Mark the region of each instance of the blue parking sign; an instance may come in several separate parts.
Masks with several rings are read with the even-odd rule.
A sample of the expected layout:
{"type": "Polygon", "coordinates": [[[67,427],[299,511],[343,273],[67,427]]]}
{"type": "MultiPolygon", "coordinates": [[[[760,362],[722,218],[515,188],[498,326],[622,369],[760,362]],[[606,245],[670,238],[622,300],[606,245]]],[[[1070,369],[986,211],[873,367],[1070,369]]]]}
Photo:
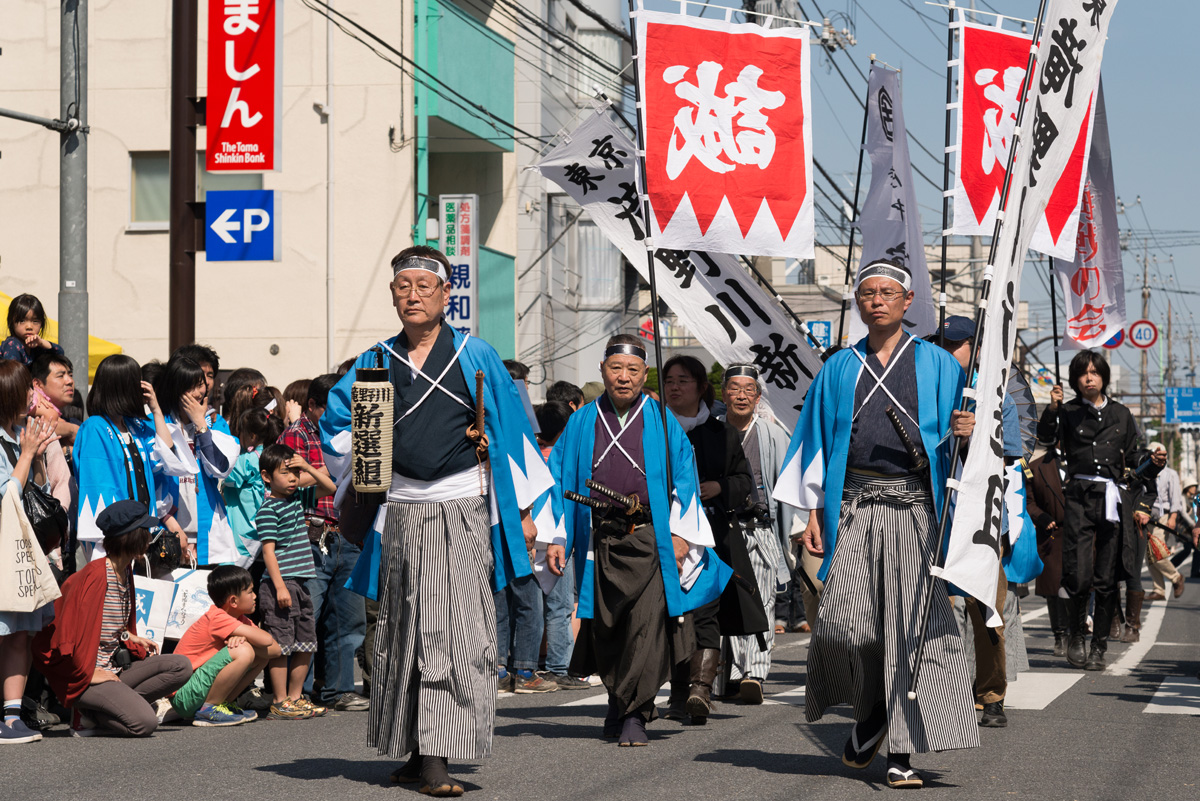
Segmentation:
{"type": "Polygon", "coordinates": [[[206,230],[205,245],[206,261],[279,261],[281,256],[280,239],[279,199],[274,190],[243,190],[213,191],[206,192],[205,203],[206,230]]]}

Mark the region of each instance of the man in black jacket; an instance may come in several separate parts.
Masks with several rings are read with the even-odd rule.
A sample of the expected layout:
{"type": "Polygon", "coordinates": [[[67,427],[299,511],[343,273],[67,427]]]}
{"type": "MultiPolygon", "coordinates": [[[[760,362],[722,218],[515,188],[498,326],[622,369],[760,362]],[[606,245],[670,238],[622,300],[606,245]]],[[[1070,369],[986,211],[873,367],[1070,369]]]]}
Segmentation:
{"type": "Polygon", "coordinates": [[[1111,371],[1099,353],[1082,350],[1071,360],[1068,379],[1077,397],[1064,404],[1062,386],[1052,388],[1051,399],[1038,424],[1038,439],[1044,442],[1061,442],[1066,462],[1067,483],[1064,489],[1066,508],[1063,541],[1061,593],[1068,598],[1068,660],[1072,667],[1103,671],[1107,641],[1118,600],[1116,581],[1140,574],[1140,552],[1145,549],[1140,528],[1147,523],[1154,493],[1146,491],[1165,463],[1165,456],[1151,458],[1144,448],[1135,420],[1127,408],[1106,396],[1111,371]],[[1096,592],[1092,645],[1085,655],[1084,629],[1090,592],[1096,592]]]}

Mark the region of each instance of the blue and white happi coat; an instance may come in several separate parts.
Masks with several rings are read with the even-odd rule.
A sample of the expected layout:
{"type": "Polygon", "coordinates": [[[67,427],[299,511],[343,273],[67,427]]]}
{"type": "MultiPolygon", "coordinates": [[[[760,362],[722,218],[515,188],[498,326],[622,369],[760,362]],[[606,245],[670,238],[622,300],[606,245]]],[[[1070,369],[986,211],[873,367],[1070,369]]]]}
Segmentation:
{"type": "MultiPolygon", "coordinates": [[[[136,473],[117,427],[100,414],[87,417],[77,432],[72,453],[77,478],[79,495],[77,525],[78,537],[81,542],[99,543],[104,535],[96,524],[96,519],[106,507],[119,500],[137,500],[136,473]]],[[[133,451],[141,461],[149,495],[151,513],[160,517],[170,513],[174,503],[165,491],[162,484],[168,472],[183,472],[184,464],[173,443],[166,442],[157,436],[153,422],[144,418],[125,418],[124,422],[132,439],[133,451]]]]}
{"type": "MultiPolygon", "coordinates": [[[[477,403],[475,371],[484,370],[484,405],[490,477],[491,540],[494,560],[493,587],[498,592],[514,579],[531,575],[532,570],[521,522],[521,511],[529,508],[538,531],[562,531],[561,505],[550,489],[555,483],[542,456],[520,395],[497,351],[482,339],[466,335],[451,327],[458,362],[473,400],[477,403]]],[[[357,367],[375,367],[375,355],[370,348],[358,356],[353,367],[329,392],[326,409],[318,424],[325,463],[338,488],[336,499],[339,507],[347,491],[352,491],[350,394],[357,367]]],[[[385,503],[377,515],[347,587],[358,594],[377,599],[381,552],[381,541],[387,507],[385,503]]],[[[398,335],[380,343],[385,352],[396,352],[398,335]]],[[[396,441],[392,453],[402,455],[404,444],[396,441]]]]}
{"type": "Polygon", "coordinates": [[[197,563],[203,565],[232,564],[249,566],[244,549],[239,549],[240,538],[236,537],[227,515],[220,483],[232,471],[241,452],[240,444],[232,434],[224,418],[210,411],[209,428],[214,446],[225,459],[225,465],[220,467],[211,463],[200,449],[193,450],[180,423],[169,414],[165,421],[174,441],[174,451],[184,463],[182,471],[168,470],[163,482],[165,494],[170,498],[176,512],[180,505],[180,478],[191,477],[196,487],[196,527],[195,538],[197,563]]]}
{"type": "MultiPolygon", "coordinates": [[[[810,387],[779,478],[774,489],[775,500],[803,510],[823,509],[825,556],[817,579],[826,580],[837,537],[855,408],[855,392],[867,353],[867,339],[863,338],[851,348],[836,352],[821,369],[810,387]]],[[[919,434],[929,460],[935,513],[941,509],[950,471],[950,427],[952,413],[958,409],[965,383],[965,374],[956,359],[936,344],[914,338],[912,342],[917,380],[919,434]]]]}
{"type": "MultiPolygon", "coordinates": [[[[648,396],[643,396],[641,412],[643,425],[642,444],[652,520],[669,616],[677,617],[719,598],[733,571],[713,551],[713,535],[700,498],[699,483],[693,447],[673,415],[668,415],[665,438],[659,404],[648,396]],[[681,574],[676,566],[672,534],[680,537],[691,545],[681,574]],[[668,487],[665,465],[669,457],[674,487],[668,487]]],[[[554,494],[561,500],[564,490],[590,496],[585,482],[591,478],[598,407],[594,400],[571,415],[550,456],[550,466],[556,482],[554,494]]],[[[595,582],[590,506],[559,500],[563,505],[568,555],[574,555],[578,596],[578,618],[592,618],[595,582]]],[[[553,542],[539,530],[539,542],[553,542]]]]}

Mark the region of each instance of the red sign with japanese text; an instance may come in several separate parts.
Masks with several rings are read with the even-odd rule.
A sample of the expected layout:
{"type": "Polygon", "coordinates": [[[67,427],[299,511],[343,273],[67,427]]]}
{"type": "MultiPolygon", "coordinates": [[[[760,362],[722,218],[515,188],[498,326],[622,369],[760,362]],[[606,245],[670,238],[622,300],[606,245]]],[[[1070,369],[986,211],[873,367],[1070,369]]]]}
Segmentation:
{"type": "Polygon", "coordinates": [[[806,27],[772,28],[670,14],[636,11],[647,192],[650,196],[652,237],[658,246],[716,252],[811,257],[813,249],[813,211],[811,177],[811,133],[808,122],[809,60],[808,31],[806,27]]]}
{"type": "MultiPolygon", "coordinates": [[[[1025,74],[1032,38],[986,26],[962,25],[956,178],[955,183],[953,234],[992,236],[1019,104],[1025,89],[1025,74]]],[[[1031,249],[1062,259],[1074,259],[1076,223],[1080,209],[1093,116],[1090,111],[1077,134],[1071,157],[1052,195],[1031,242],[1031,249]]],[[[1092,87],[1087,87],[1090,105],[1092,87]]],[[[1026,122],[1032,114],[1027,109],[1026,122]]]]}
{"type": "Polygon", "coordinates": [[[281,71],[282,31],[277,0],[208,0],[208,90],[206,106],[207,132],[206,169],[213,172],[228,171],[258,172],[279,170],[281,165],[281,71]]]}

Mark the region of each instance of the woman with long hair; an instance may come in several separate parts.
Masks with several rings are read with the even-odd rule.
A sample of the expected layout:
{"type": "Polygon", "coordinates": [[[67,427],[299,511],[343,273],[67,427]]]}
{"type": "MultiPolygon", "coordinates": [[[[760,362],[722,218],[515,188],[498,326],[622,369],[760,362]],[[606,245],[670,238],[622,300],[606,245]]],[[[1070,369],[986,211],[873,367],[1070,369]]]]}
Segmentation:
{"type": "MultiPolygon", "coordinates": [[[[33,399],[32,377],[23,364],[9,360],[0,360],[0,446],[0,493],[7,492],[11,482],[22,495],[30,481],[49,492],[44,454],[48,445],[57,439],[53,423],[28,415],[33,399]]],[[[3,721],[0,725],[0,745],[32,742],[43,738],[40,733],[29,728],[20,720],[21,702],[31,664],[31,637],[45,627],[53,617],[53,605],[47,604],[30,612],[0,611],[0,681],[4,702],[3,721]]]]}
{"type": "Polygon", "coordinates": [[[177,356],[169,361],[157,387],[170,435],[187,469],[180,475],[172,475],[164,481],[164,487],[174,506],[174,514],[195,548],[197,563],[203,565],[231,564],[238,561],[239,556],[219,484],[232,471],[241,449],[224,418],[208,410],[205,402],[209,389],[205,373],[200,364],[187,357],[177,356]]]}
{"type": "MultiPolygon", "coordinates": [[[[188,546],[187,539],[177,521],[170,514],[171,504],[161,491],[166,474],[184,472],[184,463],[176,451],[153,386],[142,378],[142,367],[128,355],[116,354],[106,358],[98,366],[87,399],[89,415],[78,431],[73,455],[79,487],[78,539],[93,546],[101,545],[103,534],[96,524],[96,519],[106,507],[120,500],[137,500],[157,514],[169,532],[178,537],[185,552],[188,546]]],[[[93,558],[104,551],[100,548],[93,558]]]]}

